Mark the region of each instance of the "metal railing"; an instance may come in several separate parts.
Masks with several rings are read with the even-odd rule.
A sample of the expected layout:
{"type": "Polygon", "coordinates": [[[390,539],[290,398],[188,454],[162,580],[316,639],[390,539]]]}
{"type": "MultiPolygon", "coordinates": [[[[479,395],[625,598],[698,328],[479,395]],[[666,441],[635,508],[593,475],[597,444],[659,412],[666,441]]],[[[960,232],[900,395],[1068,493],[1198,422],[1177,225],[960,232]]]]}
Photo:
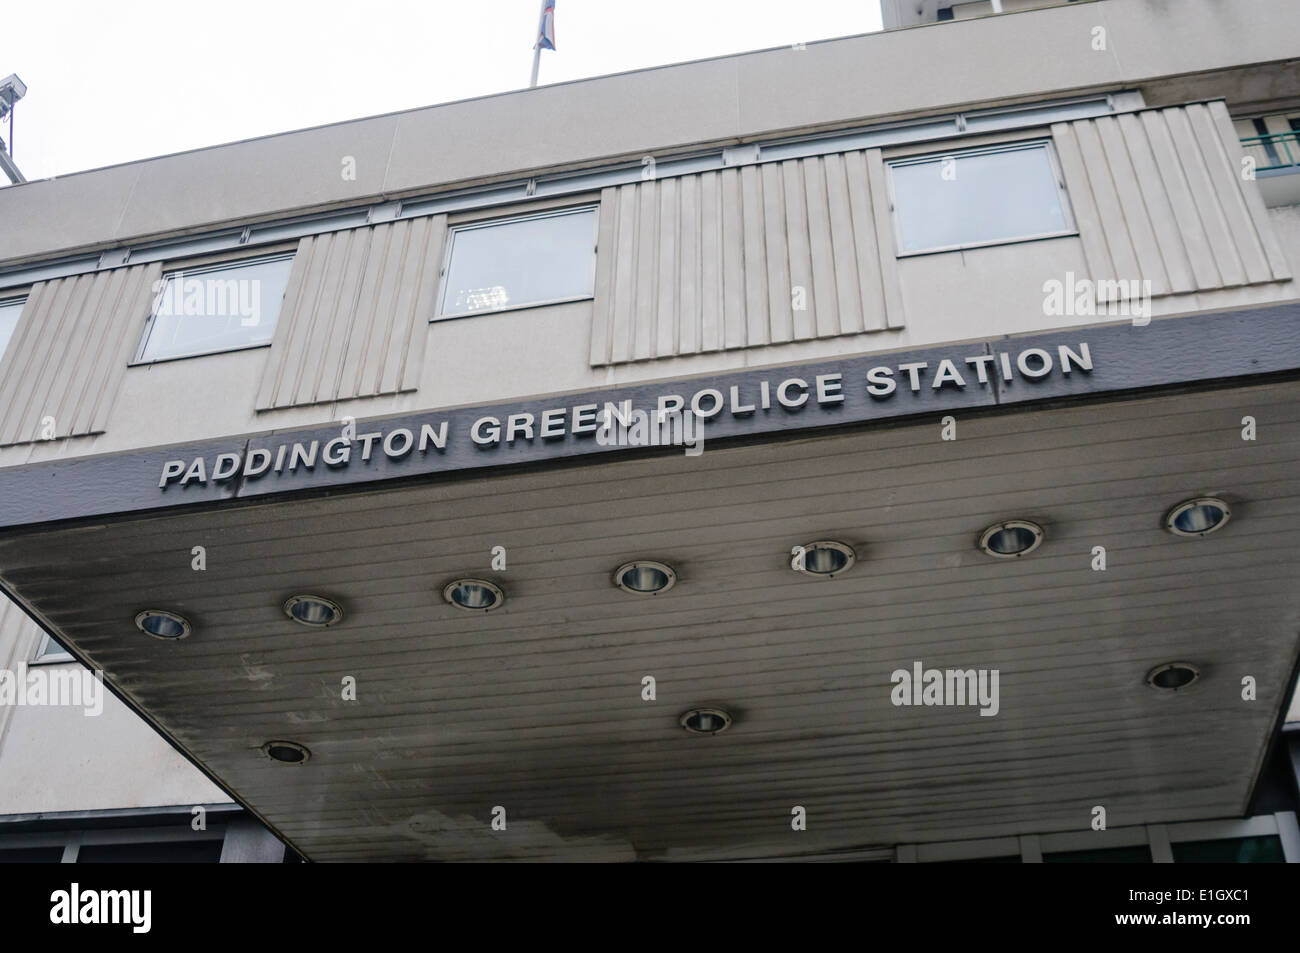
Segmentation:
{"type": "Polygon", "coordinates": [[[1278,169],[1300,167],[1300,130],[1286,133],[1241,138],[1240,142],[1248,155],[1256,160],[1256,172],[1278,169]]]}

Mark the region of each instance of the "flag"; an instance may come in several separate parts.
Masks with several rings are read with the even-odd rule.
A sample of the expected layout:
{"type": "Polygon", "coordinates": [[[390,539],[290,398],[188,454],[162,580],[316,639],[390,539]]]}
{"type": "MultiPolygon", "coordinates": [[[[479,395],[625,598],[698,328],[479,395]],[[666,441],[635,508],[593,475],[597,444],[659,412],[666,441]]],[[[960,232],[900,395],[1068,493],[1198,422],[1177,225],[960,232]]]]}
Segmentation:
{"type": "Polygon", "coordinates": [[[537,40],[534,49],[543,49],[556,50],[554,26],[555,8],[555,0],[545,0],[542,7],[537,40]]]}

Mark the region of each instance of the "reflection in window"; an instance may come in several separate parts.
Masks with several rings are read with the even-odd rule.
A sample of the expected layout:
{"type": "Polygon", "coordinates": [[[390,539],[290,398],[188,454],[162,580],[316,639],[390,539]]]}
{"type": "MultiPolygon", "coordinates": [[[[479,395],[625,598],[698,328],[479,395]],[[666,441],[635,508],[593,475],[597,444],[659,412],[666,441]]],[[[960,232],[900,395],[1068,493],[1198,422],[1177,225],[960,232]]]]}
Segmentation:
{"type": "Polygon", "coordinates": [[[1153,863],[1149,847],[1145,845],[1124,847],[1050,853],[1043,854],[1043,863],[1153,863]]]}
{"type": "Polygon", "coordinates": [[[596,208],[588,207],[457,227],[452,230],[439,316],[449,317],[527,305],[574,300],[592,296],[594,286],[596,208]]]}
{"type": "Polygon", "coordinates": [[[73,657],[64,647],[48,635],[43,635],[34,660],[39,662],[73,661],[73,657]]]}
{"type": "Polygon", "coordinates": [[[225,351],[266,344],[272,339],[288,280],[292,260],[290,256],[233,263],[191,271],[178,271],[167,274],[156,289],[153,307],[137,359],[146,362],[225,351]]]}
{"type": "Polygon", "coordinates": [[[7,346],[13,335],[26,299],[17,299],[6,301],[0,301],[0,357],[2,359],[7,346]]]}
{"type": "Polygon", "coordinates": [[[89,845],[80,846],[76,859],[76,863],[219,863],[223,845],[221,839],[211,840],[89,845]]]}
{"type": "Polygon", "coordinates": [[[1280,837],[1273,835],[1253,837],[1220,839],[1205,841],[1177,843],[1171,844],[1174,861],[1178,863],[1285,863],[1280,837]]]}
{"type": "Polygon", "coordinates": [[[1032,143],[900,160],[890,163],[898,245],[901,254],[952,249],[1074,233],[1068,206],[1047,142],[1032,143]]]}

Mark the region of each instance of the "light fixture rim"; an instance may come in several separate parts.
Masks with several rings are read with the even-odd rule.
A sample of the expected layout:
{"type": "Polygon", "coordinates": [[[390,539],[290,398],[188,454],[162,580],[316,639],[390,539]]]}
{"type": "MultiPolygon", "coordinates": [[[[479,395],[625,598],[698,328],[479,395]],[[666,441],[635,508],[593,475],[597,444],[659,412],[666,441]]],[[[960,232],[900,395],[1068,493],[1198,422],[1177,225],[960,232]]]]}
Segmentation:
{"type": "Polygon", "coordinates": [[[622,591],[639,596],[654,596],[672,589],[677,581],[677,572],[669,565],[661,561],[648,559],[638,559],[621,564],[614,572],[613,577],[614,585],[622,591]],[[657,570],[665,574],[668,580],[662,588],[654,590],[643,590],[632,588],[624,583],[623,578],[626,573],[637,568],[649,568],[657,570]]]}
{"type": "Polygon", "coordinates": [[[326,628],[337,624],[344,620],[345,614],[341,606],[337,601],[321,595],[309,593],[300,593],[287,598],[282,605],[282,609],[289,618],[298,623],[313,628],[326,628]],[[330,620],[323,622],[310,622],[295,616],[292,611],[293,606],[305,602],[320,603],[325,605],[334,613],[330,620]]]}
{"type": "Polygon", "coordinates": [[[264,756],[275,764],[290,766],[301,766],[311,759],[312,754],[309,748],[301,743],[284,740],[272,740],[263,744],[260,749],[264,756]],[[270,754],[271,748],[282,748],[297,750],[303,754],[302,759],[297,761],[285,761],[274,757],[270,754]]]}
{"type": "Polygon", "coordinates": [[[1186,499],[1176,504],[1166,512],[1163,523],[1165,529],[1173,535],[1185,538],[1197,538],[1206,536],[1223,528],[1231,520],[1231,508],[1222,498],[1210,496],[1204,496],[1186,499]],[[1191,509],[1207,504],[1220,509],[1224,516],[1221,520],[1205,530],[1198,532],[1187,532],[1179,529],[1175,524],[1176,518],[1191,509]]]}
{"type": "Polygon", "coordinates": [[[479,613],[492,611],[502,606],[505,600],[505,594],[503,589],[491,581],[478,577],[458,577],[445,584],[442,588],[443,599],[450,605],[463,611],[479,613]],[[491,605],[484,607],[472,607],[459,604],[452,597],[452,593],[456,588],[465,585],[474,585],[486,588],[494,595],[495,600],[491,605]]]}
{"type": "Polygon", "coordinates": [[[726,709],[710,706],[699,706],[688,710],[682,713],[678,720],[679,725],[690,734],[709,736],[720,734],[730,728],[734,722],[733,716],[726,709]],[[705,714],[717,716],[723,720],[723,726],[714,731],[702,731],[688,726],[688,721],[693,717],[705,714]]]}
{"type": "Polygon", "coordinates": [[[826,539],[820,539],[801,545],[805,557],[802,569],[792,566],[794,571],[809,578],[820,579],[833,579],[850,571],[855,565],[857,561],[857,555],[855,549],[848,544],[838,540],[826,539]],[[842,567],[830,573],[821,573],[815,572],[808,568],[806,555],[816,549],[829,549],[840,553],[846,557],[846,562],[842,567]]]}
{"type": "Polygon", "coordinates": [[[1200,682],[1203,674],[1199,666],[1186,661],[1176,660],[1157,665],[1147,672],[1144,680],[1148,687],[1158,693],[1166,695],[1173,694],[1184,691],[1200,682]],[[1192,680],[1183,685],[1174,687],[1159,686],[1155,682],[1155,678],[1163,672],[1175,669],[1183,669],[1188,670],[1193,674],[1192,680]]]}
{"type": "Polygon", "coordinates": [[[138,629],[145,634],[161,641],[172,642],[187,638],[192,634],[193,628],[188,619],[174,612],[158,609],[145,609],[135,615],[135,624],[138,629]],[[150,631],[144,627],[144,620],[153,616],[160,616],[180,624],[183,630],[180,635],[172,636],[159,635],[150,631]]]}
{"type": "Polygon", "coordinates": [[[1001,559],[1014,559],[1023,557],[1037,550],[1045,539],[1045,530],[1041,524],[1031,520],[1017,518],[1000,521],[990,525],[981,533],[977,541],[977,549],[991,557],[1001,559]],[[1016,528],[1028,529],[1035,539],[1026,549],[1013,553],[999,553],[991,549],[989,542],[994,535],[1005,530],[1016,528]]]}

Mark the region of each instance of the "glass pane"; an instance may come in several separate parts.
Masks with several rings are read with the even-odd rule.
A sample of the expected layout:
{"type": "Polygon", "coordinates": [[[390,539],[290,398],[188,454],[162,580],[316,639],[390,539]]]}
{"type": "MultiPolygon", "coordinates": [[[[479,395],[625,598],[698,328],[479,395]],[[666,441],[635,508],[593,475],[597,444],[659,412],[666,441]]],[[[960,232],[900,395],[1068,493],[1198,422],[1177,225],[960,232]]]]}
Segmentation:
{"type": "Polygon", "coordinates": [[[1152,863],[1150,849],[1144,845],[1136,846],[1043,854],[1043,863],[1152,863]]]}
{"type": "Polygon", "coordinates": [[[0,864],[13,863],[61,863],[63,852],[63,847],[31,847],[27,848],[12,848],[0,849],[0,864]]]}
{"type": "Polygon", "coordinates": [[[996,857],[986,857],[963,859],[949,861],[949,863],[965,864],[968,863],[1011,863],[1018,864],[1022,862],[1021,856],[998,856],[996,857]]]}
{"type": "Polygon", "coordinates": [[[56,658],[65,658],[70,659],[73,657],[56,641],[46,634],[43,638],[38,651],[37,660],[44,660],[56,658]]]}
{"type": "Polygon", "coordinates": [[[1239,838],[1195,842],[1175,843],[1171,845],[1175,863],[1285,863],[1280,838],[1275,835],[1257,837],[1239,838]]]}
{"type": "Polygon", "coordinates": [[[23,307],[24,301],[0,303],[0,357],[2,357],[15,329],[23,307]]]}
{"type": "Polygon", "coordinates": [[[190,273],[177,272],[167,276],[162,290],[155,300],[155,316],[141,360],[154,360],[226,350],[266,343],[272,339],[293,259],[286,258],[190,273]]]}
{"type": "Polygon", "coordinates": [[[441,314],[452,315],[494,310],[505,307],[586,296],[593,294],[595,209],[586,209],[579,212],[539,217],[455,231],[441,314]]]}
{"type": "Polygon", "coordinates": [[[919,162],[892,166],[896,208],[902,233],[902,251],[919,251],[986,242],[1003,241],[1065,231],[1069,227],[1058,186],[1045,146],[1007,151],[936,157],[919,162]]]}
{"type": "Polygon", "coordinates": [[[170,842],[127,844],[84,845],[79,848],[76,863],[219,863],[223,842],[219,840],[205,840],[194,842],[170,842]]]}

